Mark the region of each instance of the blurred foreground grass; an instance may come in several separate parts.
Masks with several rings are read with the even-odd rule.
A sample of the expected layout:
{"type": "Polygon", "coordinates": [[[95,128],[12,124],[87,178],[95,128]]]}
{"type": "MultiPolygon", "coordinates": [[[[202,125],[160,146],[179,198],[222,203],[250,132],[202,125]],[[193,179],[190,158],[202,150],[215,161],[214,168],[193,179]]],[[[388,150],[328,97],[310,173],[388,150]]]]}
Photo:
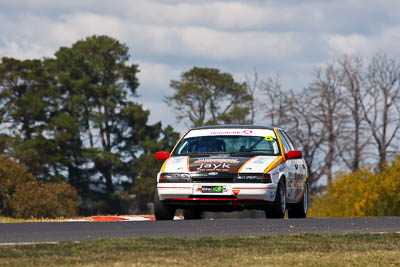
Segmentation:
{"type": "Polygon", "coordinates": [[[52,244],[11,245],[0,246],[0,266],[133,266],[220,266],[238,266],[242,265],[279,266],[400,266],[400,234],[306,234],[287,236],[273,236],[238,238],[138,238],[128,239],[112,239],[77,243],[67,242],[52,244]]]}

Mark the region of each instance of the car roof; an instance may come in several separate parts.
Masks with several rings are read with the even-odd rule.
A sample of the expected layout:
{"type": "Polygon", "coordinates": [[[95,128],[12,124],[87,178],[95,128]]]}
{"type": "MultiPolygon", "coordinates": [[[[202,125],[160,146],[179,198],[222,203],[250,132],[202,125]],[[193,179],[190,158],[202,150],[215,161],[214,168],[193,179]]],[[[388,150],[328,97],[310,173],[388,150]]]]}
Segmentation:
{"type": "Polygon", "coordinates": [[[251,125],[207,125],[209,126],[204,126],[193,128],[191,130],[210,129],[227,129],[232,128],[239,129],[237,128],[254,129],[266,129],[273,130],[274,128],[278,128],[280,127],[269,126],[251,125]]]}

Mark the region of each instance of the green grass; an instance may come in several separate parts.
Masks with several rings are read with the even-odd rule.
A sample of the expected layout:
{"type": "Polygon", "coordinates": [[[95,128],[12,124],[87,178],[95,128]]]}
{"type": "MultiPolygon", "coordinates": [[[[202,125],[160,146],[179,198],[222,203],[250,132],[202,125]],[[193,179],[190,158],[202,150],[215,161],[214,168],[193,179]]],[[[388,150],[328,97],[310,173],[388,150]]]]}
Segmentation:
{"type": "Polygon", "coordinates": [[[66,242],[55,244],[44,244],[0,246],[0,266],[144,266],[164,265],[173,266],[239,266],[243,265],[276,266],[400,266],[400,234],[302,234],[290,236],[274,236],[239,238],[143,238],[103,240],[78,243],[66,242]]]}

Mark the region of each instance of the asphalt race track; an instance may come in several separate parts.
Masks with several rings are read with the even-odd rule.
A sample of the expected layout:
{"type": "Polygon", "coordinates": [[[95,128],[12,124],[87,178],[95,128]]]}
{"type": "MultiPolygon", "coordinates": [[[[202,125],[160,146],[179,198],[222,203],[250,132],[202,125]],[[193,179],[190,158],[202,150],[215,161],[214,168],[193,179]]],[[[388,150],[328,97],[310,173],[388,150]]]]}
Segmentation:
{"type": "Polygon", "coordinates": [[[242,236],[282,235],[304,233],[349,233],[353,232],[366,233],[400,232],[400,217],[382,217],[378,218],[319,218],[297,219],[229,219],[207,220],[196,220],[186,221],[182,220],[170,221],[118,222],[70,222],[48,223],[0,223],[0,244],[20,243],[43,242],[80,241],[108,238],[153,237],[207,237],[242,236]]]}

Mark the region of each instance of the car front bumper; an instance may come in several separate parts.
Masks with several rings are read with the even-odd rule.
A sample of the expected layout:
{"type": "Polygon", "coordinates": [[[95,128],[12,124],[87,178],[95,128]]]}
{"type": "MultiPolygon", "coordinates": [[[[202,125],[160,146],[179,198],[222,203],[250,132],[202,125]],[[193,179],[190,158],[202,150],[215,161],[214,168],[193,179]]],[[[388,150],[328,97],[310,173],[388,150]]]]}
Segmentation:
{"type": "Polygon", "coordinates": [[[216,210],[227,208],[227,210],[231,209],[233,210],[247,208],[259,208],[265,206],[266,202],[270,202],[274,201],[277,187],[277,185],[273,183],[266,184],[260,183],[233,183],[217,184],[223,187],[223,191],[220,193],[206,193],[202,192],[203,186],[216,186],[216,183],[158,183],[157,188],[160,200],[167,202],[171,205],[178,207],[198,207],[207,210],[213,210],[213,206],[216,210]]]}

